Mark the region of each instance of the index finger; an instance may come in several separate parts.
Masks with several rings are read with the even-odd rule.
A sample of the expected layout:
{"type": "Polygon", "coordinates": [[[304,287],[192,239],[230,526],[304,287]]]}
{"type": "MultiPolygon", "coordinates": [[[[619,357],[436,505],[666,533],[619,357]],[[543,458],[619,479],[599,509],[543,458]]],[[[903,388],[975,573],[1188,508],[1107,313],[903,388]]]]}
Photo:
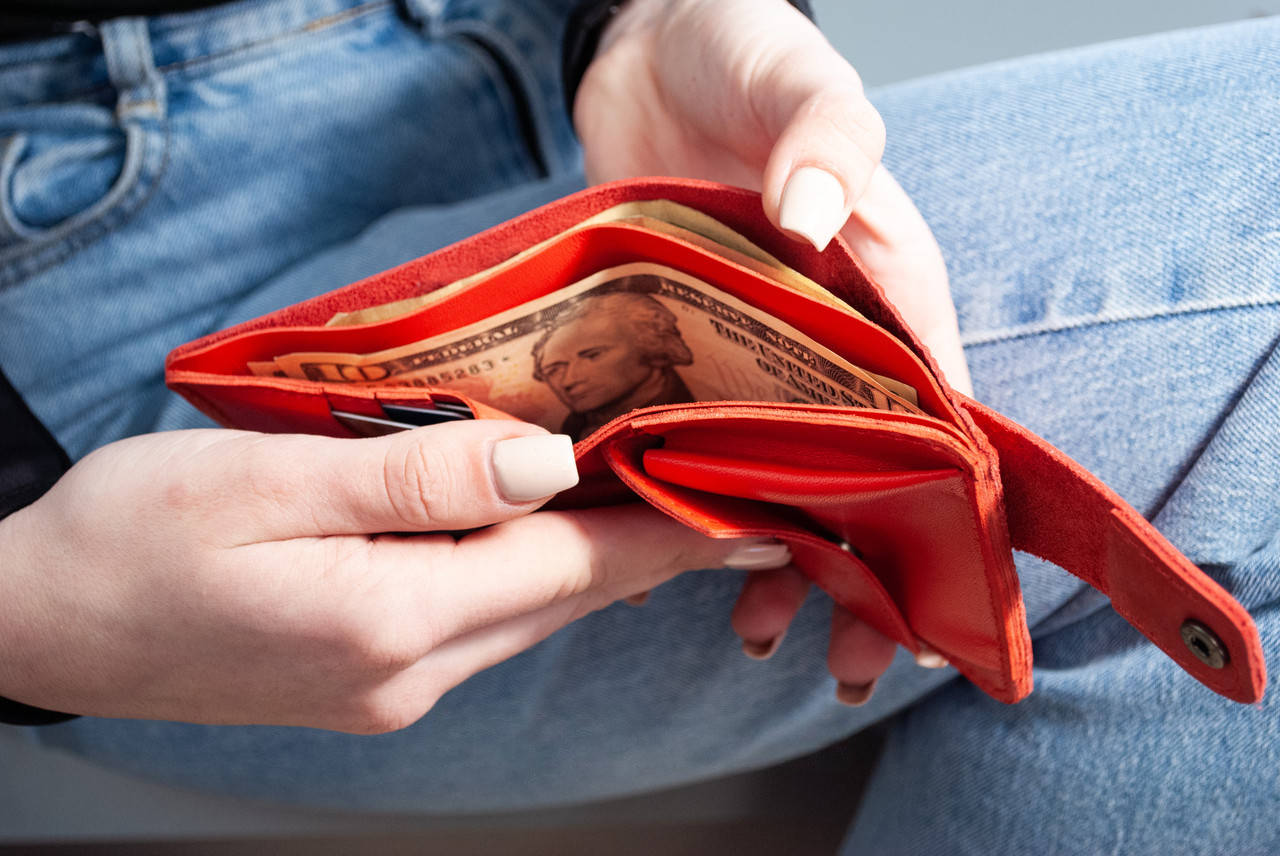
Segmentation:
{"type": "Polygon", "coordinates": [[[372,546],[371,563],[378,568],[379,588],[400,605],[394,608],[405,625],[425,629],[418,643],[421,653],[451,637],[593,591],[629,593],[660,584],[687,570],[724,567],[744,550],[759,546],[759,539],[713,540],[644,505],[632,505],[568,512],[539,512],[468,534],[454,544],[443,546],[437,541],[424,550],[416,538],[379,538],[372,546]]]}
{"type": "Polygon", "coordinates": [[[880,115],[866,97],[856,71],[827,43],[808,51],[793,50],[779,55],[768,73],[761,74],[751,88],[757,114],[764,116],[776,136],[761,179],[765,213],[777,227],[806,239],[821,251],[838,232],[867,188],[881,160],[885,144],[885,127],[880,115]]]}

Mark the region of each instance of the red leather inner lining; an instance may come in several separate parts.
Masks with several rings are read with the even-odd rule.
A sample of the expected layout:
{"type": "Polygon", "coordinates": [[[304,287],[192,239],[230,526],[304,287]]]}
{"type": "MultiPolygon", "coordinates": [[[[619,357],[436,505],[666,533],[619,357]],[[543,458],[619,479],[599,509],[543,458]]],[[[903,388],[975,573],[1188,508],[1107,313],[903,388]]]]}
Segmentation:
{"type": "MultiPolygon", "coordinates": [[[[545,295],[603,269],[639,261],[659,263],[698,277],[781,319],[862,368],[900,380],[918,389],[921,407],[931,414],[953,421],[955,413],[922,363],[899,341],[868,322],[803,295],[682,240],[627,224],[602,224],[568,234],[516,265],[474,284],[438,304],[389,320],[370,324],[336,327],[292,326],[251,330],[219,341],[202,350],[189,352],[171,361],[170,371],[244,374],[246,361],[263,360],[294,351],[370,352],[395,347],[465,326],[545,295]]],[[[262,377],[261,384],[272,385],[278,379],[262,377]]]]}
{"type": "Polygon", "coordinates": [[[714,484],[716,493],[759,501],[794,505],[813,504],[839,505],[870,494],[888,493],[954,476],[954,470],[946,469],[912,471],[850,470],[790,465],[744,456],[695,453],[665,449],[651,449],[643,454],[643,468],[647,474],[662,481],[696,488],[709,483],[714,484]]]}
{"type": "Polygon", "coordinates": [[[642,178],[603,184],[548,204],[441,250],[355,283],[188,343],[170,354],[170,364],[222,340],[253,330],[284,326],[321,326],[337,312],[346,312],[427,293],[456,280],[494,266],[614,205],[639,200],[669,200],[698,210],[726,224],[791,267],[813,278],[863,312],[871,321],[908,345],[934,372],[937,368],[876,284],[867,277],[843,240],[837,237],[823,253],[781,234],[766,218],[758,193],[694,179],[642,178]]]}

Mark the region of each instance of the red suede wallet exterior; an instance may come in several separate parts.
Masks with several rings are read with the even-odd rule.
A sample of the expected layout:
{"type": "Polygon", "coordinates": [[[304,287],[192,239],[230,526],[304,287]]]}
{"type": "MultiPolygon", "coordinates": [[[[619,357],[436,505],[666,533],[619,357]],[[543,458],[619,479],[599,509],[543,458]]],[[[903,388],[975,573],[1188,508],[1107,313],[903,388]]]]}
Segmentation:
{"type": "MultiPolygon", "coordinates": [[[[220,424],[240,428],[353,436],[332,410],[378,415],[381,404],[426,404],[446,391],[253,376],[245,364],[295,350],[374,351],[468,324],[613,265],[650,260],[696,275],[780,318],[855,364],[913,385],[928,416],[847,407],[753,402],[705,402],[644,408],[615,420],[576,445],[582,483],[556,500],[563,508],[639,499],[714,537],[769,536],[789,544],[797,566],[844,606],[911,651],[926,643],[993,698],[1014,703],[1032,690],[1032,651],[1011,550],[1020,549],[1052,561],[1109,596],[1116,611],[1206,687],[1238,702],[1257,702],[1265,688],[1265,665],[1256,629],[1248,613],[1110,489],[1037,436],[947,386],[931,357],[839,238],[821,253],[784,237],[768,223],[757,193],[692,180],[638,179],[590,188],[390,271],[179,347],[167,359],[167,383],[220,424]],[[659,199],[680,203],[714,217],[855,307],[870,323],[794,292],[679,239],[619,223],[560,233],[621,202],[659,199]],[[325,328],[332,315],[421,295],[498,264],[544,241],[549,243],[530,258],[466,291],[466,296],[398,320],[325,328]]],[[[505,416],[479,402],[467,401],[480,418],[505,416]]]]}

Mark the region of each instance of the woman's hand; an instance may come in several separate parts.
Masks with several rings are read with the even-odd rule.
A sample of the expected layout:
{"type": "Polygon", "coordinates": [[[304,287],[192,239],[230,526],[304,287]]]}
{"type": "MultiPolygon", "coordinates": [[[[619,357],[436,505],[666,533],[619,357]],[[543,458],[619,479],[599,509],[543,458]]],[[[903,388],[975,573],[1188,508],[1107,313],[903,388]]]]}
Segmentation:
{"type": "Polygon", "coordinates": [[[595,58],[583,78],[574,105],[574,123],[583,145],[587,178],[593,182],[647,175],[689,176],[761,190],[767,215],[776,226],[821,248],[840,232],[939,362],[951,385],[964,392],[970,389],[944,263],[928,226],[880,161],[885,142],[884,122],[865,96],[859,76],[809,20],[783,0],[630,0],[605,30],[595,58]]]}
{"type": "MultiPolygon", "coordinates": [[[[783,0],[630,0],[607,28],[575,99],[574,122],[583,145],[587,178],[594,182],[644,175],[674,175],[714,180],[760,190],[767,216],[779,228],[822,249],[836,233],[841,234],[934,355],[951,385],[964,392],[971,390],[943,259],[927,224],[880,161],[885,142],[884,123],[865,96],[859,76],[806,18],[783,0]]],[[[732,620],[749,656],[766,657],[775,649],[809,588],[799,571],[789,568],[749,576],[732,620]]],[[[828,657],[829,668],[840,683],[838,697],[851,704],[863,703],[893,656],[894,645],[864,623],[837,608],[828,657]]],[[[924,654],[921,665],[942,665],[938,655],[924,654]]]]}
{"type": "Polygon", "coordinates": [[[0,695],[48,709],[113,717],[157,718],[196,722],[304,725],[365,734],[394,730],[416,721],[447,691],[471,675],[520,652],[576,618],[695,568],[778,564],[778,551],[754,542],[712,541],[643,506],[567,513],[529,513],[578,479],[569,440],[519,422],[474,420],[361,441],[213,430],[144,435],[104,446],[74,466],[43,499],[0,522],[0,695]],[[456,538],[448,532],[487,527],[456,538]]]}

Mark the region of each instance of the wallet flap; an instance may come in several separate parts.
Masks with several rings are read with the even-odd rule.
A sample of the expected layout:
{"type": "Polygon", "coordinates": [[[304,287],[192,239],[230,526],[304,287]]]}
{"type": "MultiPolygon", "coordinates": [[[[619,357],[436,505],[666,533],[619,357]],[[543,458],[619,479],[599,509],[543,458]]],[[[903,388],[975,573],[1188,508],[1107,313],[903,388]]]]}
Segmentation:
{"type": "Polygon", "coordinates": [[[868,410],[722,402],[654,408],[615,421],[579,446],[580,465],[594,473],[595,451],[634,493],[689,526],[720,537],[771,536],[791,544],[797,566],[842,605],[911,651],[924,641],[991,697],[1012,704],[1031,691],[1030,644],[1018,581],[1008,544],[997,477],[988,472],[988,459],[950,433],[902,414],[868,410]]]}
{"type": "Polygon", "coordinates": [[[1261,699],[1266,683],[1265,661],[1256,627],[1250,615],[1233,597],[1170,544],[1161,533],[1113,491],[1053,446],[1015,423],[974,401],[962,398],[962,403],[999,453],[1008,525],[1013,547],[1051,561],[1110,597],[1114,610],[1202,684],[1224,696],[1247,704],[1261,699]]]}

